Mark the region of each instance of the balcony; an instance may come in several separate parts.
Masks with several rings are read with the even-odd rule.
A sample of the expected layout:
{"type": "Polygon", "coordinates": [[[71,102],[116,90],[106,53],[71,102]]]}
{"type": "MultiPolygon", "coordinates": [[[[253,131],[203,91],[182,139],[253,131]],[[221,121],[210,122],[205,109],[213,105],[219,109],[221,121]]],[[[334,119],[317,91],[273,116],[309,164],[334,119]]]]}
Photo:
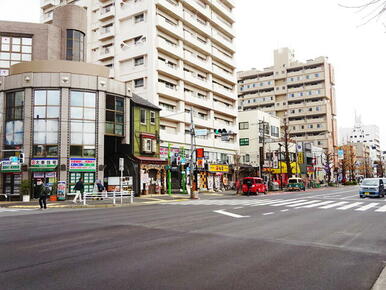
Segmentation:
{"type": "Polygon", "coordinates": [[[59,4],[59,1],[57,0],[41,0],[40,3],[40,5],[42,9],[46,9],[51,8],[59,4]]]}
{"type": "Polygon", "coordinates": [[[174,64],[163,62],[165,61],[158,60],[157,66],[157,70],[163,72],[163,74],[165,74],[174,77],[178,77],[179,79],[183,79],[183,72],[182,68],[174,64]]]}
{"type": "Polygon", "coordinates": [[[168,11],[168,12],[173,13],[176,18],[183,18],[183,10],[181,6],[177,2],[173,0],[157,0],[155,1],[157,6],[162,7],[168,11]]]}
{"type": "Polygon", "coordinates": [[[106,27],[102,27],[100,30],[98,40],[100,40],[100,41],[108,39],[114,37],[114,28],[113,26],[110,26],[106,27]]]}
{"type": "Polygon", "coordinates": [[[175,133],[175,134],[164,132],[166,131],[161,130],[160,132],[160,136],[161,142],[168,144],[166,143],[185,143],[185,137],[183,133],[181,134],[175,133]]]}
{"type": "Polygon", "coordinates": [[[212,5],[216,7],[219,12],[224,16],[233,22],[234,22],[234,18],[232,13],[232,9],[228,7],[220,1],[218,0],[211,0],[212,5]]]}
{"type": "Polygon", "coordinates": [[[211,12],[209,6],[205,4],[204,5],[201,3],[195,0],[191,0],[187,1],[185,0],[184,3],[185,4],[189,6],[195,10],[199,12],[207,18],[210,19],[211,15],[211,12]]]}
{"type": "Polygon", "coordinates": [[[214,83],[213,86],[213,92],[221,96],[226,97],[230,99],[235,100],[237,99],[237,95],[235,91],[230,89],[228,89],[220,85],[214,83]]]}
{"type": "Polygon", "coordinates": [[[137,56],[145,54],[146,46],[144,43],[137,43],[139,44],[134,44],[130,46],[124,46],[116,49],[119,49],[118,60],[122,62],[123,61],[130,59],[137,56]]]}
{"type": "Polygon", "coordinates": [[[117,18],[121,21],[128,19],[131,15],[135,15],[145,10],[147,10],[147,1],[143,0],[136,0],[134,1],[128,1],[126,2],[118,1],[121,2],[120,8],[122,9],[117,9],[117,18]]]}
{"type": "Polygon", "coordinates": [[[156,41],[156,47],[157,47],[161,49],[165,52],[181,59],[183,58],[183,54],[184,54],[182,46],[180,46],[164,39],[159,37],[158,37],[156,41]]]}
{"type": "Polygon", "coordinates": [[[176,37],[180,39],[183,38],[183,29],[181,25],[179,25],[177,20],[174,20],[177,22],[174,22],[170,20],[159,15],[157,17],[157,27],[167,31],[176,37]]]}
{"type": "Polygon", "coordinates": [[[229,142],[223,141],[222,142],[221,137],[219,137],[214,140],[214,147],[216,148],[228,150],[237,150],[238,146],[237,142],[234,140],[230,140],[229,142]]]}
{"type": "Polygon", "coordinates": [[[212,102],[207,96],[206,98],[202,97],[198,97],[197,93],[195,92],[185,92],[184,95],[185,98],[185,102],[200,106],[206,108],[212,108],[212,102]]]}
{"type": "MultiPolygon", "coordinates": [[[[195,142],[197,146],[204,147],[213,147],[214,145],[214,139],[209,135],[210,136],[205,138],[197,137],[195,138],[195,142]]],[[[185,142],[188,144],[190,144],[190,134],[189,137],[187,137],[185,142]]]]}
{"type": "Polygon", "coordinates": [[[162,83],[159,82],[158,85],[157,93],[161,95],[164,95],[170,98],[180,100],[184,100],[184,96],[182,91],[178,86],[174,87],[172,87],[169,85],[162,83]]]}
{"type": "MultiPolygon", "coordinates": [[[[194,124],[197,126],[208,128],[213,128],[213,121],[208,118],[210,117],[199,117],[196,113],[193,118],[194,118],[194,124]]],[[[189,124],[191,123],[191,118],[190,113],[185,113],[185,122],[189,124]]]]}
{"type": "Polygon", "coordinates": [[[227,106],[224,104],[220,102],[213,101],[213,106],[214,110],[222,113],[228,115],[236,117],[238,113],[236,106],[227,106]]]}
{"type": "Polygon", "coordinates": [[[41,18],[41,22],[45,24],[49,24],[52,23],[53,19],[53,12],[51,11],[47,13],[44,13],[42,17],[41,18]]]}
{"type": "Polygon", "coordinates": [[[198,39],[197,36],[191,34],[185,31],[184,34],[184,41],[188,42],[189,44],[193,46],[197,49],[203,51],[204,51],[209,54],[211,53],[211,47],[208,41],[204,42],[203,41],[198,39]]]}
{"type": "Polygon", "coordinates": [[[233,58],[227,54],[226,54],[214,47],[212,47],[212,53],[213,57],[214,57],[218,60],[229,65],[233,68],[235,68],[235,62],[233,58]]]}
{"type": "Polygon", "coordinates": [[[212,29],[212,39],[216,41],[219,45],[228,49],[232,51],[233,52],[235,52],[235,48],[233,43],[232,41],[228,39],[219,32],[214,29],[212,29]]]}
{"type": "Polygon", "coordinates": [[[185,61],[190,63],[191,65],[198,66],[208,72],[212,71],[211,70],[211,64],[208,59],[205,61],[195,55],[185,51],[184,54],[184,59],[185,61]]]}
{"type": "Polygon", "coordinates": [[[111,47],[102,47],[100,52],[98,60],[106,60],[110,58],[113,58],[114,56],[114,50],[113,46],[109,46],[111,47]]]}
{"type": "Polygon", "coordinates": [[[232,24],[225,22],[227,21],[223,19],[219,16],[213,13],[211,18],[214,23],[218,26],[225,32],[233,36],[234,38],[233,28],[232,24]]]}
{"type": "Polygon", "coordinates": [[[210,90],[210,84],[208,80],[202,79],[198,77],[194,74],[193,73],[185,72],[184,75],[184,80],[187,82],[191,83],[191,84],[199,86],[204,89],[209,90],[210,90]]]}
{"type": "Polygon", "coordinates": [[[230,73],[221,68],[217,66],[213,65],[213,71],[212,69],[213,74],[227,81],[234,83],[236,83],[236,76],[232,73],[230,73]]]}
{"type": "Polygon", "coordinates": [[[184,112],[171,111],[163,109],[160,112],[160,118],[171,121],[179,122],[183,122],[185,121],[185,117],[184,112]]]}
{"type": "Polygon", "coordinates": [[[206,34],[204,35],[210,36],[211,34],[211,28],[208,23],[202,23],[201,20],[198,19],[196,15],[192,15],[192,14],[185,11],[183,14],[184,18],[184,20],[194,27],[199,29],[201,33],[206,34]]]}
{"type": "Polygon", "coordinates": [[[112,5],[100,9],[100,13],[98,17],[99,22],[100,21],[104,21],[113,18],[115,14],[115,7],[112,5]]]}

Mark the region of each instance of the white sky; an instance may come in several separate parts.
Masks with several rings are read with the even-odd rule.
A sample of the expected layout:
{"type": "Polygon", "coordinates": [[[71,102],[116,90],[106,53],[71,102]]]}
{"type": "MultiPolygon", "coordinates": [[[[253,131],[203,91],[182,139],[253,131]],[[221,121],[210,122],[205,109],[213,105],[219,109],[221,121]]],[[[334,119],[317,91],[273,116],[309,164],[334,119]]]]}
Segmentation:
{"type": "MultiPolygon", "coordinates": [[[[301,61],[321,56],[328,56],[330,61],[335,66],[336,82],[336,93],[338,117],[338,127],[351,127],[354,122],[354,114],[355,110],[362,115],[362,122],[368,124],[374,124],[380,126],[382,144],[386,145],[386,127],[384,123],[386,119],[386,33],[386,29],[381,22],[372,22],[366,25],[360,25],[365,21],[361,19],[372,11],[358,13],[354,10],[342,8],[337,4],[356,4],[367,0],[234,0],[237,6],[235,11],[236,25],[235,29],[236,35],[237,60],[238,70],[245,70],[254,67],[260,69],[273,65],[273,50],[285,46],[295,49],[295,57],[301,61]]],[[[39,8],[40,0],[0,0],[0,20],[25,21],[38,22],[40,14],[39,8]]]]}

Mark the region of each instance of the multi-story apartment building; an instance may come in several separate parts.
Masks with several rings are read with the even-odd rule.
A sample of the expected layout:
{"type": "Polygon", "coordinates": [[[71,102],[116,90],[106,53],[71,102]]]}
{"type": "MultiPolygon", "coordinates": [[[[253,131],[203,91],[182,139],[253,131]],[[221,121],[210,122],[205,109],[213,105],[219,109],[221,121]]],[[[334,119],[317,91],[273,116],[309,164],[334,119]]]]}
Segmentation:
{"type": "Polygon", "coordinates": [[[357,115],[356,114],[354,127],[348,128],[339,128],[339,145],[345,145],[349,143],[363,143],[369,146],[371,160],[378,161],[381,155],[380,142],[380,131],[378,125],[366,125],[362,124],[361,116],[357,115]]]}
{"type": "MultiPolygon", "coordinates": [[[[161,107],[160,118],[160,126],[161,152],[166,152],[169,142],[175,153],[182,145],[189,149],[190,139],[190,111],[194,109],[194,122],[197,129],[206,129],[210,132],[219,127],[237,133],[237,105],[236,78],[234,58],[234,36],[233,27],[234,19],[232,13],[234,6],[234,0],[82,0],[78,1],[62,0],[41,0],[42,15],[41,21],[50,24],[52,12],[58,5],[77,4],[87,8],[88,18],[87,56],[89,62],[101,64],[111,68],[111,74],[117,79],[130,84],[134,93],[161,107]]],[[[215,134],[209,134],[196,139],[196,146],[205,148],[208,160],[213,163],[227,161],[232,163],[232,157],[238,147],[236,136],[229,139],[215,138],[215,134]]],[[[161,157],[166,158],[165,154],[161,157]]]]}
{"type": "Polygon", "coordinates": [[[333,152],[337,144],[335,99],[334,78],[334,70],[326,57],[319,57],[302,63],[295,60],[293,51],[287,48],[274,51],[274,66],[266,68],[261,71],[254,69],[238,72],[238,88],[239,110],[244,111],[258,108],[271,114],[288,120],[290,137],[297,141],[308,142],[333,152]]]}

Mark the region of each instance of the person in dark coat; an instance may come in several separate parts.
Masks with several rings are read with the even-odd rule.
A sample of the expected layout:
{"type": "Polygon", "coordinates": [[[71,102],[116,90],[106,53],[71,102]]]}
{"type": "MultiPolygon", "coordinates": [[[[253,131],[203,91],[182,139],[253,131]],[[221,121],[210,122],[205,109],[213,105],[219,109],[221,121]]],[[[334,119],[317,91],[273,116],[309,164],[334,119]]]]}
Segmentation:
{"type": "Polygon", "coordinates": [[[79,198],[79,201],[82,202],[82,197],[84,190],[84,186],[83,179],[81,178],[79,178],[79,181],[75,184],[74,189],[75,193],[76,192],[73,202],[76,203],[78,198],[79,198]]]}
{"type": "Polygon", "coordinates": [[[37,180],[37,184],[35,190],[37,195],[39,199],[39,204],[41,209],[45,209],[47,208],[47,204],[46,202],[48,194],[49,189],[45,186],[41,180],[37,180]]]}

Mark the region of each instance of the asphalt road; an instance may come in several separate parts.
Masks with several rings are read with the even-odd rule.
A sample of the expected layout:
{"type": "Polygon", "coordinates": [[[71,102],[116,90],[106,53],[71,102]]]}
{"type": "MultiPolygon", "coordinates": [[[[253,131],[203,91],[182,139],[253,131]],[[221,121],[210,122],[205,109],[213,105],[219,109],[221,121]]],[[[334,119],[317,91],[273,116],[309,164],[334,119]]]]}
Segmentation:
{"type": "Polygon", "coordinates": [[[359,199],[356,188],[340,188],[331,190],[283,194],[272,196],[243,197],[229,196],[193,201],[119,208],[97,209],[93,210],[51,209],[45,211],[0,211],[0,289],[265,289],[370,289],[383,268],[386,260],[386,209],[386,199],[359,199]]]}

